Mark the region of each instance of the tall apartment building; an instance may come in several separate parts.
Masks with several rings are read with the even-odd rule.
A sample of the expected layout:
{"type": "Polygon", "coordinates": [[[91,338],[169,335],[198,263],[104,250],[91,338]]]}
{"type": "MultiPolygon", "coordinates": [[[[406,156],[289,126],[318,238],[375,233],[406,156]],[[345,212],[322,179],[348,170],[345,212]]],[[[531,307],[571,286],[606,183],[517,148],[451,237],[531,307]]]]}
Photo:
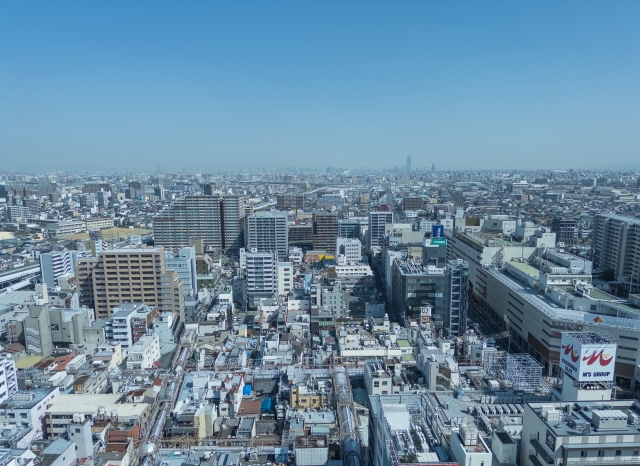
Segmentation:
{"type": "Polygon", "coordinates": [[[91,182],[83,184],[82,193],[96,193],[100,191],[113,192],[112,184],[108,183],[91,182]]]}
{"type": "Polygon", "coordinates": [[[393,224],[393,212],[378,211],[369,213],[369,237],[368,248],[370,249],[374,247],[382,246],[383,242],[382,240],[384,236],[386,224],[393,224]]]}
{"type": "Polygon", "coordinates": [[[243,245],[243,223],[245,216],[245,203],[243,198],[238,195],[224,195],[221,200],[222,229],[223,249],[226,251],[232,251],[237,252],[243,245]]]}
{"type": "Polygon", "coordinates": [[[142,302],[150,306],[157,306],[160,312],[169,312],[180,315],[181,320],[184,321],[184,305],[183,286],[176,271],[166,271],[164,248],[132,248],[130,249],[115,249],[102,252],[97,258],[85,258],[77,260],[77,274],[80,304],[94,308],[96,318],[110,317],[115,307],[124,302],[142,302]]]}
{"type": "Polygon", "coordinates": [[[175,249],[187,246],[193,241],[201,239],[205,245],[221,251],[223,247],[221,216],[221,205],[220,198],[216,196],[187,196],[176,201],[157,215],[153,220],[154,239],[157,246],[162,246],[168,249],[175,249]]]}
{"type": "Polygon", "coordinates": [[[176,253],[170,252],[165,252],[165,262],[167,271],[175,271],[182,283],[185,295],[193,297],[197,296],[198,289],[197,286],[197,275],[196,254],[194,245],[188,247],[180,248],[176,253]]]}
{"type": "Polygon", "coordinates": [[[288,234],[289,230],[287,214],[284,212],[256,212],[247,218],[247,226],[246,230],[247,242],[247,250],[261,252],[270,252],[277,251],[279,258],[286,258],[288,250],[288,234]]]}
{"type": "Polygon", "coordinates": [[[196,196],[187,196],[174,202],[171,206],[166,208],[153,219],[155,245],[173,249],[187,246],[197,240],[202,240],[204,245],[218,250],[237,251],[242,245],[243,232],[242,225],[245,213],[245,207],[243,199],[236,195],[216,196],[200,195],[196,196]]]}
{"type": "Polygon", "coordinates": [[[289,294],[293,289],[293,264],[290,262],[278,262],[277,267],[277,279],[278,281],[277,292],[279,296],[285,296],[289,294]]]}
{"type": "Polygon", "coordinates": [[[57,284],[58,277],[70,273],[75,273],[75,263],[77,258],[90,257],[91,251],[60,251],[40,254],[40,264],[42,280],[48,288],[54,288],[57,284]]]}
{"type": "Polygon", "coordinates": [[[593,258],[594,266],[612,272],[615,279],[626,282],[634,294],[640,290],[640,219],[611,214],[599,214],[595,216],[592,237],[594,254],[593,258]]]}
{"type": "Polygon", "coordinates": [[[278,194],[276,198],[276,206],[277,210],[285,211],[290,210],[303,210],[304,206],[304,195],[300,194],[278,194]]]}
{"type": "Polygon", "coordinates": [[[323,250],[330,254],[335,254],[335,242],[339,232],[338,217],[338,213],[318,212],[313,214],[313,248],[316,250],[323,250]]]}
{"type": "Polygon", "coordinates": [[[278,281],[277,254],[274,252],[250,252],[246,254],[246,287],[247,299],[249,307],[255,308],[261,298],[268,298],[273,297],[278,290],[278,281]]]}
{"type": "Polygon", "coordinates": [[[4,403],[8,398],[15,394],[18,390],[16,371],[14,360],[4,358],[0,360],[0,404],[4,403]]]}
{"type": "Polygon", "coordinates": [[[148,306],[140,302],[134,303],[130,302],[126,302],[114,308],[112,319],[107,322],[106,329],[106,339],[108,343],[121,345],[123,357],[127,356],[130,348],[141,338],[147,334],[148,329],[153,328],[153,320],[159,316],[158,308],[154,306],[148,306]]]}

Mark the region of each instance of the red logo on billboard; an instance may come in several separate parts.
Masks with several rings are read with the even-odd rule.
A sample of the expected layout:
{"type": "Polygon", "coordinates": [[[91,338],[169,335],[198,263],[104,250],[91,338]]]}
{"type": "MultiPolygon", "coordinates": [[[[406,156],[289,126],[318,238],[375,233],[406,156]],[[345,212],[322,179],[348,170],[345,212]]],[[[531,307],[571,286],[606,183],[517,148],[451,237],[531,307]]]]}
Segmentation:
{"type": "Polygon", "coordinates": [[[599,316],[598,316],[592,320],[596,323],[602,323],[605,321],[599,316]]]}
{"type": "Polygon", "coordinates": [[[587,365],[591,365],[595,363],[599,359],[601,366],[606,366],[612,362],[614,356],[608,353],[604,353],[604,349],[599,351],[595,350],[591,355],[586,355],[583,357],[583,361],[587,361],[587,365]]]}
{"type": "Polygon", "coordinates": [[[576,350],[574,350],[573,345],[563,345],[562,347],[564,350],[564,354],[567,355],[571,354],[570,355],[573,362],[577,362],[579,358],[579,352],[576,350]]]}

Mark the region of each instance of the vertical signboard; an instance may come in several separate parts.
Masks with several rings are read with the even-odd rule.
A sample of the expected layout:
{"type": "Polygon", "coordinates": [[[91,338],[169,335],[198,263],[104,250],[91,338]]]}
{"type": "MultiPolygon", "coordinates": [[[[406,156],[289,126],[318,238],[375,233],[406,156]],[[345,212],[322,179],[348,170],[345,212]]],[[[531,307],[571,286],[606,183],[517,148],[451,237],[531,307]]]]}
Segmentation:
{"type": "Polygon", "coordinates": [[[565,373],[575,380],[580,382],[597,381],[612,381],[614,376],[614,372],[616,349],[615,343],[605,342],[592,343],[582,339],[569,333],[563,333],[561,341],[560,362],[560,366],[565,373]]]}

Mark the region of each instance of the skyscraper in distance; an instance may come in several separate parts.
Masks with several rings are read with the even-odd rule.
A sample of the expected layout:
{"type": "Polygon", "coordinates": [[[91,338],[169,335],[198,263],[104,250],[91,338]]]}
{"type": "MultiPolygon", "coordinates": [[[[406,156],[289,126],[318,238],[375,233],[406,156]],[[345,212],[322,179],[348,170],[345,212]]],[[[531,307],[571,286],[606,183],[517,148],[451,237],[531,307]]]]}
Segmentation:
{"type": "Polygon", "coordinates": [[[409,172],[411,171],[411,156],[408,156],[406,162],[406,171],[409,172]]]}

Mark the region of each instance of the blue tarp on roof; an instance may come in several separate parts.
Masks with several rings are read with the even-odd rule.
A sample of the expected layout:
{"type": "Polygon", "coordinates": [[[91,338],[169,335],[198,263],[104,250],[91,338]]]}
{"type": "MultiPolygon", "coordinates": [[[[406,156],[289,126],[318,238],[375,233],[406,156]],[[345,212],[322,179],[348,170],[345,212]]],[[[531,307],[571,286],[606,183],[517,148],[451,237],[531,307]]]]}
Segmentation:
{"type": "Polygon", "coordinates": [[[246,384],[243,390],[243,395],[250,395],[252,391],[252,385],[250,384],[246,384]]]}
{"type": "Polygon", "coordinates": [[[275,406],[274,406],[272,398],[266,398],[262,403],[261,405],[260,412],[270,412],[275,413],[275,406]]]}

